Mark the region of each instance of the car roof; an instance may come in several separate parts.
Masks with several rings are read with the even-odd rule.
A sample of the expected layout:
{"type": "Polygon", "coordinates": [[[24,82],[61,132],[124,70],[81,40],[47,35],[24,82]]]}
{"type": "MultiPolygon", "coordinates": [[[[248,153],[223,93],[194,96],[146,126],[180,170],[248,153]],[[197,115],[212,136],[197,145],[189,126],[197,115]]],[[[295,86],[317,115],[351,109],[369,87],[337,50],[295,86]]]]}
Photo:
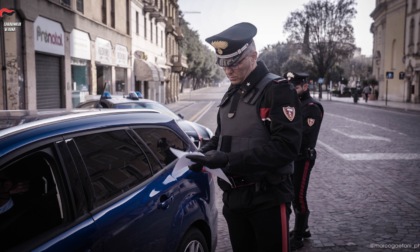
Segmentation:
{"type": "Polygon", "coordinates": [[[84,109],[73,110],[65,109],[42,109],[40,110],[0,110],[0,130],[11,127],[26,123],[43,119],[53,117],[64,115],[84,112],[90,110],[84,109]]]}
{"type": "MultiPolygon", "coordinates": [[[[91,104],[96,102],[100,103],[99,102],[111,105],[111,106],[129,104],[145,104],[149,103],[153,105],[153,107],[147,108],[145,109],[152,109],[156,110],[161,113],[165,114],[171,117],[176,120],[181,120],[182,118],[178,115],[165,106],[165,105],[153,100],[145,99],[142,98],[137,100],[138,99],[131,99],[126,96],[115,95],[111,96],[113,98],[102,98],[102,100],[99,100],[101,96],[95,95],[97,96],[90,96],[88,100],[79,104],[77,107],[80,108],[87,104],[91,104]]],[[[123,108],[118,108],[121,109],[125,109],[123,108]]],[[[135,108],[138,109],[142,109],[140,108],[135,108]]]]}
{"type": "MultiPolygon", "coordinates": [[[[102,101],[108,101],[115,104],[131,102],[137,102],[141,103],[148,102],[158,103],[158,102],[153,100],[141,98],[137,99],[130,99],[127,95],[121,96],[123,95],[112,95],[111,98],[102,98],[101,102],[102,101]]],[[[86,101],[79,104],[81,104],[89,102],[92,102],[99,101],[101,98],[101,96],[99,95],[90,95],[86,101]]]]}
{"type": "Polygon", "coordinates": [[[170,128],[177,128],[180,134],[183,132],[172,118],[152,110],[120,109],[111,109],[107,110],[100,110],[76,113],[70,114],[34,121],[5,129],[0,131],[0,156],[5,153],[29,143],[39,141],[48,138],[60,136],[63,134],[74,133],[88,130],[112,127],[138,125],[156,124],[163,125],[175,125],[170,128]]]}

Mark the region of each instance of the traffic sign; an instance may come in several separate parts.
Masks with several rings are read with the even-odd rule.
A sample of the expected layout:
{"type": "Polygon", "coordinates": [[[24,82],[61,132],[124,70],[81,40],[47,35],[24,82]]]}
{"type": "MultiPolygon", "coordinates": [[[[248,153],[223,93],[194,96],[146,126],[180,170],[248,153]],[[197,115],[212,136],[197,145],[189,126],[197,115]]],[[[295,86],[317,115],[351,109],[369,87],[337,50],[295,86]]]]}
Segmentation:
{"type": "Polygon", "coordinates": [[[399,75],[399,79],[402,80],[405,78],[405,72],[400,72],[399,75]]]}

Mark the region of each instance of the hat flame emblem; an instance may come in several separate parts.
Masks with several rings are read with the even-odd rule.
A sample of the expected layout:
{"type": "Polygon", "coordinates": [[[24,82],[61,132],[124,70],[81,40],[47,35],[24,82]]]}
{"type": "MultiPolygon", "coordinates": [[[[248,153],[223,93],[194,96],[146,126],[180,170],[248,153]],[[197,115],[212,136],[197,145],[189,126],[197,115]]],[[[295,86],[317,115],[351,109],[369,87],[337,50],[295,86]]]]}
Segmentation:
{"type": "Polygon", "coordinates": [[[214,41],[210,43],[212,44],[211,45],[216,49],[217,53],[221,55],[222,53],[223,55],[223,50],[227,48],[228,46],[228,42],[226,41],[214,41]]]}
{"type": "Polygon", "coordinates": [[[289,80],[289,81],[293,78],[295,77],[293,73],[292,72],[288,72],[287,75],[287,80],[289,80]]]}

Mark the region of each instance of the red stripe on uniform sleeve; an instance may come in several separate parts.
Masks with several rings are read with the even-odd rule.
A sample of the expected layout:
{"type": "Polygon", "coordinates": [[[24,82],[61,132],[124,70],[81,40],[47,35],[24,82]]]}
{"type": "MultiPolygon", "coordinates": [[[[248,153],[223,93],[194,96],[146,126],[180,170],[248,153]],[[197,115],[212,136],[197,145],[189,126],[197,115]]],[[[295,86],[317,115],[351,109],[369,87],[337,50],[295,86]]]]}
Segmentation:
{"type": "Polygon", "coordinates": [[[260,108],[260,115],[261,119],[265,119],[269,117],[270,108],[260,108]]]}

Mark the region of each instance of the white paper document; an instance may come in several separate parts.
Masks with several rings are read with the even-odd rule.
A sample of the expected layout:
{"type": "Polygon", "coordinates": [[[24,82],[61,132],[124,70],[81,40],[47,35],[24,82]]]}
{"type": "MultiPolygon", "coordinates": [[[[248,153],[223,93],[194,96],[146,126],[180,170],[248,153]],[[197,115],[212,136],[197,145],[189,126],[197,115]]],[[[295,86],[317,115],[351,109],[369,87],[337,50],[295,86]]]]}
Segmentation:
{"type": "MultiPolygon", "coordinates": [[[[204,154],[199,152],[185,152],[172,148],[170,148],[170,149],[174,155],[178,157],[178,160],[176,164],[172,173],[172,177],[176,178],[180,176],[190,169],[187,167],[189,166],[196,163],[192,161],[186,157],[187,154],[191,154],[200,155],[204,156],[204,154]]],[[[225,174],[222,169],[218,168],[216,169],[212,169],[205,167],[204,168],[205,170],[213,175],[218,177],[224,180],[231,185],[231,183],[225,174]]]]}

